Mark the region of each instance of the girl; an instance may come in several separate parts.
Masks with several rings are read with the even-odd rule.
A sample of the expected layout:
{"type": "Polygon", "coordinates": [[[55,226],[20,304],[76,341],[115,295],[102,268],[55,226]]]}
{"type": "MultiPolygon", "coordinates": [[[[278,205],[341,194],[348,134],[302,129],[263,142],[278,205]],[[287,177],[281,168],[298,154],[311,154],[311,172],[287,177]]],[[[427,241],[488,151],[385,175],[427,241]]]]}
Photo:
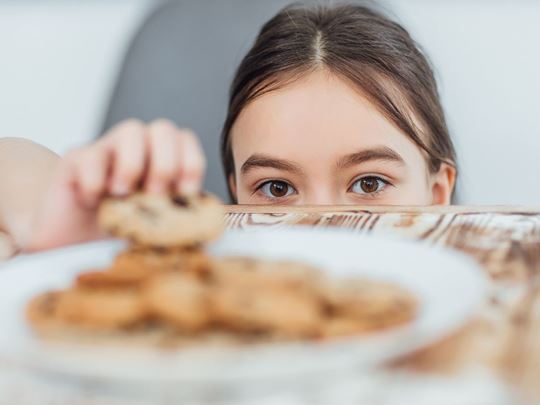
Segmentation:
{"type": "MultiPolygon", "coordinates": [[[[238,204],[380,204],[407,205],[450,204],[456,176],[455,153],[448,132],[433,73],[426,58],[404,28],[368,7],[359,5],[342,5],[316,8],[296,5],[285,8],[264,25],[255,43],[240,65],[232,84],[228,113],[222,133],[222,158],[231,199],[238,204]]],[[[140,188],[152,193],[194,193],[200,188],[205,166],[203,153],[195,135],[162,119],[148,124],[130,120],[117,125],[96,142],[59,158],[43,148],[26,141],[10,139],[0,142],[1,179],[0,184],[0,225],[23,250],[37,250],[94,239],[100,236],[95,224],[95,208],[104,195],[124,196],[140,188]]]]}

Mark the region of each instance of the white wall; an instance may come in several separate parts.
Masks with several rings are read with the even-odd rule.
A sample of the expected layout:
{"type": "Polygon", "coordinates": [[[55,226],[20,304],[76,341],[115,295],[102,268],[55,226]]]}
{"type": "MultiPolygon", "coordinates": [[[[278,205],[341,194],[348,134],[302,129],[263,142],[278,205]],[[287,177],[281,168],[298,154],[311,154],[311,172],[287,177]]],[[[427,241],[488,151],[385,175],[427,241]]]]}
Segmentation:
{"type": "MultiPolygon", "coordinates": [[[[439,74],[443,99],[452,132],[457,143],[461,167],[461,199],[463,203],[540,205],[540,183],[535,179],[540,170],[540,60],[540,1],[503,1],[473,0],[469,1],[387,0],[389,6],[425,48],[436,66],[439,74]]],[[[0,2],[0,136],[26,136],[45,144],[58,152],[87,141],[96,135],[123,50],[133,30],[146,12],[152,0],[19,0],[0,2]]]]}
{"type": "Polygon", "coordinates": [[[99,129],[109,96],[110,89],[116,78],[117,69],[122,60],[124,50],[132,34],[146,13],[151,0],[15,0],[0,2],[0,136],[23,136],[44,144],[55,151],[61,153],[94,137],[99,129]]]}

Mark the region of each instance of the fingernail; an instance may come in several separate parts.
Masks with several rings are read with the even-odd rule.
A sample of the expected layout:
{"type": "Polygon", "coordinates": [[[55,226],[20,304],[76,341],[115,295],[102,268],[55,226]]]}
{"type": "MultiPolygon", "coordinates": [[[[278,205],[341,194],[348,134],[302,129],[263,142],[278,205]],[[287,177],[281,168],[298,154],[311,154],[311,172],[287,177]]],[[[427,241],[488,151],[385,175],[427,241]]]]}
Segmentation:
{"type": "Polygon", "coordinates": [[[129,188],[126,184],[122,183],[119,182],[112,185],[111,192],[113,195],[118,196],[125,196],[129,194],[129,188]]]}

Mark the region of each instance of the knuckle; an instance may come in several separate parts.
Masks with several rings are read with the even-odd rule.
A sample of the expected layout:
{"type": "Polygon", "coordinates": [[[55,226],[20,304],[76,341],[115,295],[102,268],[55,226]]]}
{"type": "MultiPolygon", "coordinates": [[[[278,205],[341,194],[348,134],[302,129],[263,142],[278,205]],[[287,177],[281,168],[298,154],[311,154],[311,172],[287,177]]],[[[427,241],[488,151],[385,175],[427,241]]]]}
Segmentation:
{"type": "Polygon", "coordinates": [[[137,131],[125,131],[118,134],[116,138],[118,141],[118,145],[123,145],[129,142],[134,140],[134,137],[138,135],[140,133],[137,131]]]}
{"type": "Polygon", "coordinates": [[[176,125],[170,120],[163,118],[158,119],[154,120],[150,123],[150,128],[152,129],[151,133],[156,136],[160,136],[160,135],[173,133],[177,131],[176,125]]]}
{"type": "Polygon", "coordinates": [[[115,127],[111,131],[107,136],[108,137],[120,140],[121,141],[131,139],[135,136],[144,133],[145,126],[143,122],[135,119],[129,119],[120,123],[115,127]]]}
{"type": "Polygon", "coordinates": [[[153,120],[152,120],[150,125],[153,126],[161,126],[172,127],[176,127],[172,120],[164,118],[158,118],[153,120]]]}

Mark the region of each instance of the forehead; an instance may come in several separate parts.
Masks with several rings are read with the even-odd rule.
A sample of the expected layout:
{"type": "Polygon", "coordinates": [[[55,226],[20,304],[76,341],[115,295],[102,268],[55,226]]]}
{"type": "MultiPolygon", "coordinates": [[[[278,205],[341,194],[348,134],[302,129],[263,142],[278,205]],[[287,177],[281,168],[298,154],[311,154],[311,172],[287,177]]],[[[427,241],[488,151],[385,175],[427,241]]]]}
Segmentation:
{"type": "Polygon", "coordinates": [[[369,102],[359,91],[343,80],[325,70],[318,70],[275,90],[261,96],[246,106],[237,119],[231,131],[234,158],[237,165],[253,154],[264,153],[306,163],[331,159],[359,150],[382,146],[388,147],[399,153],[407,161],[424,160],[420,149],[404,134],[369,102]]]}

